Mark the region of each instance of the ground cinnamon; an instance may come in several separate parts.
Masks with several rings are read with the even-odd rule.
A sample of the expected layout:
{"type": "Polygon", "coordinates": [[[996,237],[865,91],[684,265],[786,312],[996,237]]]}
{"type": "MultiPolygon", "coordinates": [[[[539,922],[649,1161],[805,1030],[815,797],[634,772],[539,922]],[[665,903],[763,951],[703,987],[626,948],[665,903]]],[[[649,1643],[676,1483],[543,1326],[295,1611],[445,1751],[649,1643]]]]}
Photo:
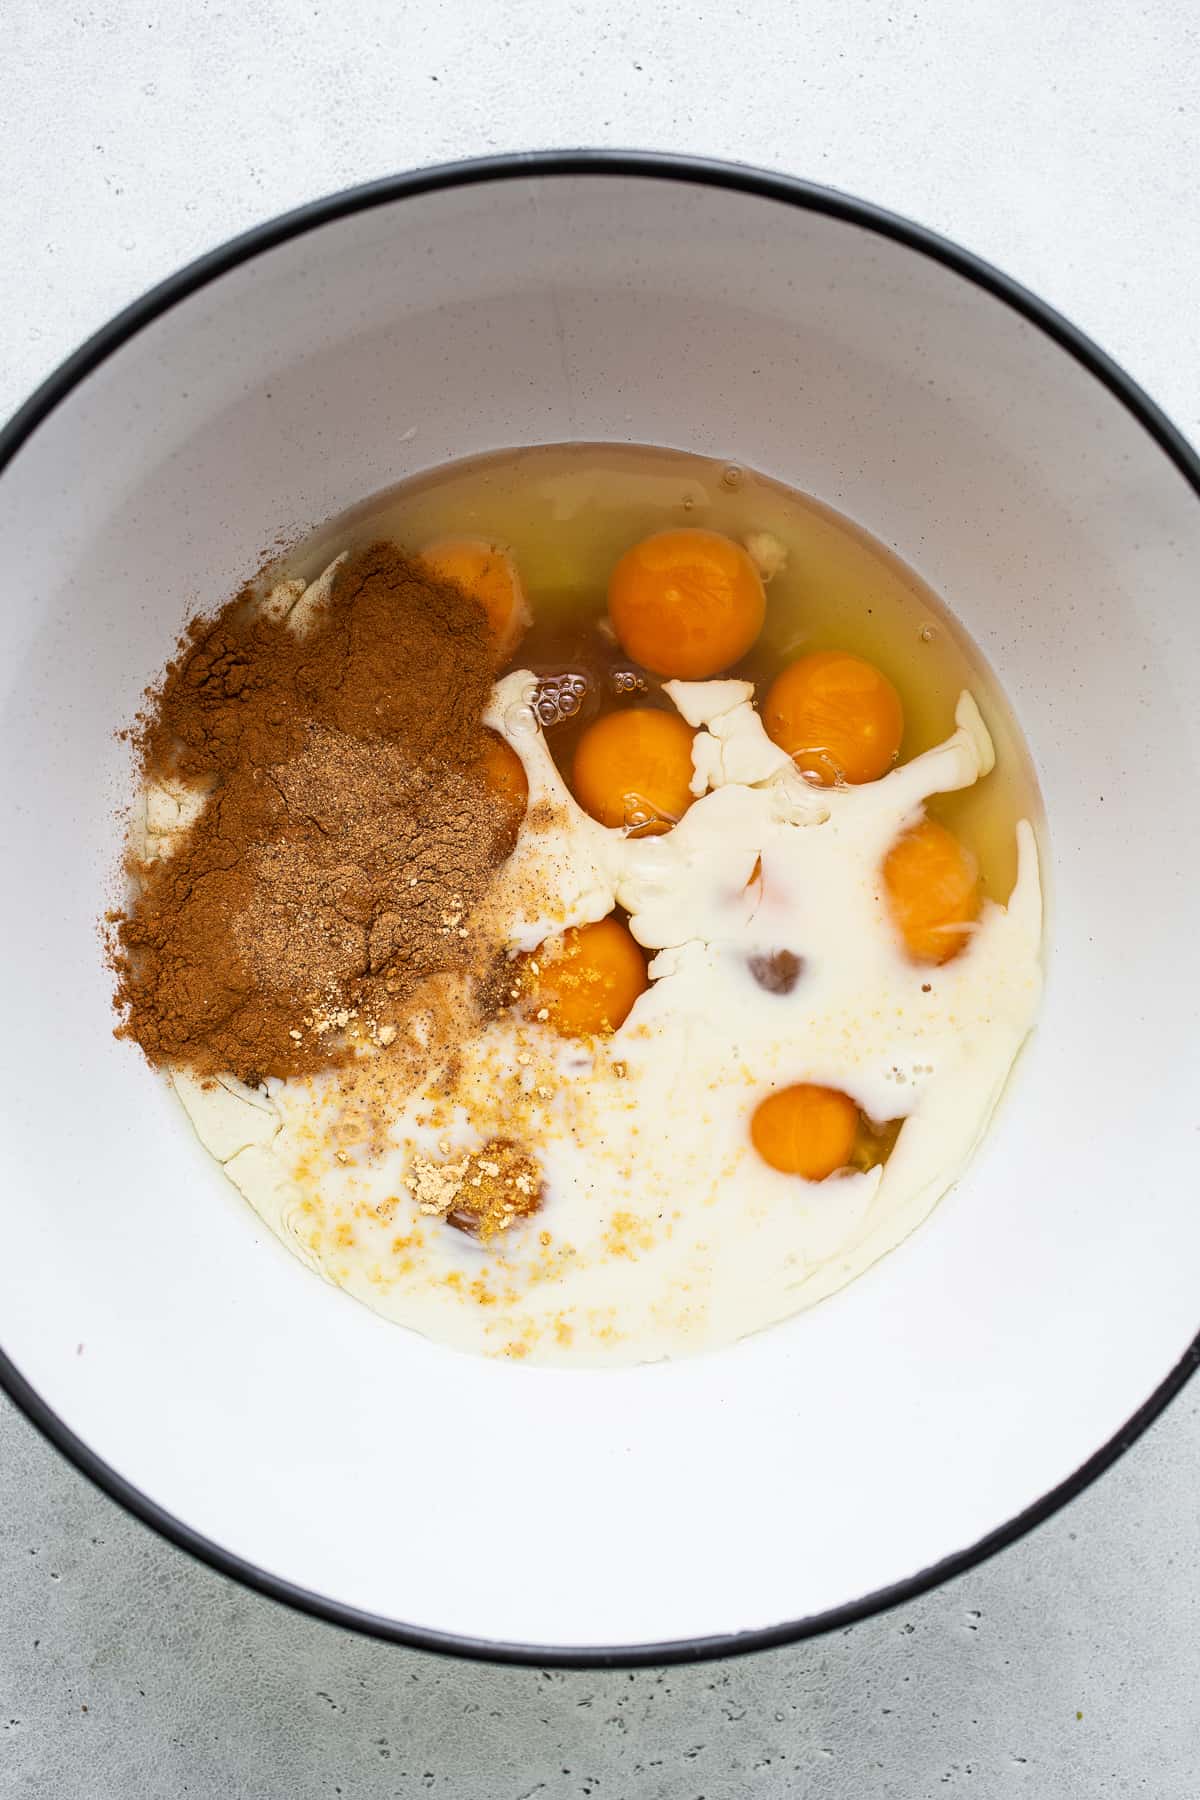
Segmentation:
{"type": "Polygon", "coordinates": [[[112,949],[122,1034],[136,1039],[153,1064],[184,1064],[201,1075],[227,1071],[247,1081],[309,1073],[345,1060],[364,1034],[386,1045],[430,981],[472,966],[470,918],[512,839],[512,808],[490,787],[483,760],[489,737],[480,722],[493,679],[493,653],[483,609],[461,589],[435,579],[392,544],[379,543],[346,561],[301,631],[263,606],[261,589],[249,589],[212,616],[193,621],[132,734],[146,782],[181,781],[208,794],[199,818],[164,859],[134,862],[134,898],[113,920],[112,949]]]}

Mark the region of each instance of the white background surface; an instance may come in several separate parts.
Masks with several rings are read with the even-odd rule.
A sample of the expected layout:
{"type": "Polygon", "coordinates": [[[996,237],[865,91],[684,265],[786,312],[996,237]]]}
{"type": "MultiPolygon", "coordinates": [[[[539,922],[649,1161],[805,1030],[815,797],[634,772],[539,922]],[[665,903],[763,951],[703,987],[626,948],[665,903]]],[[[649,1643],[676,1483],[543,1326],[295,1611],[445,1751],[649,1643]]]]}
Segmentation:
{"type": "MultiPolygon", "coordinates": [[[[323,191],[407,166],[490,150],[588,143],[685,150],[759,162],[837,185],[908,214],[996,261],[1076,320],[1143,382],[1192,439],[1200,438],[1200,203],[1200,20],[1188,0],[1125,6],[1025,0],[722,4],[413,7],[401,4],[55,7],[10,0],[0,20],[0,411],[7,412],[78,341],[149,284],[233,232],[323,191]]],[[[360,1642],[246,1596],[149,1537],[60,1463],[8,1407],[0,1415],[0,1795],[173,1796],[435,1795],[510,1800],[534,1794],[708,1800],[744,1795],[929,1796],[958,1785],[979,1796],[1140,1794],[1194,1800],[1200,1756],[1200,1591],[1195,1574],[1200,1395],[1192,1389],[1109,1477],[1033,1539],[928,1600],[836,1637],[739,1664],[619,1677],[474,1669],[360,1642]]]]}

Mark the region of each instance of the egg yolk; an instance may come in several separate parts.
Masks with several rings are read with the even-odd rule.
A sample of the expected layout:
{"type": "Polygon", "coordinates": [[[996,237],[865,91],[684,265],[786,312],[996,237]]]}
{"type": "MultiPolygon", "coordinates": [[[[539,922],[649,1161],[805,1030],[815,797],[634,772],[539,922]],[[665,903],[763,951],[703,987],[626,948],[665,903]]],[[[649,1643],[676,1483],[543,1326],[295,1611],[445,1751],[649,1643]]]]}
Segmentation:
{"type": "Polygon", "coordinates": [[[801,1083],[778,1090],[759,1103],[751,1119],[750,1132],[754,1148],[771,1167],[783,1173],[798,1175],[810,1181],[820,1181],[849,1164],[854,1147],[859,1117],[855,1103],[841,1091],[818,1085],[801,1083]]]}
{"type": "Polygon", "coordinates": [[[634,708],[605,715],[589,726],[580,739],[573,762],[572,783],[574,795],[586,811],[605,826],[623,828],[635,836],[658,835],[672,828],[691,803],[693,733],[678,715],[650,708],[634,708]]]}
{"type": "Polygon", "coordinates": [[[485,784],[496,800],[498,833],[507,854],[515,844],[520,825],[524,817],[528,800],[528,780],[521,759],[508,743],[495,732],[489,731],[485,735],[485,747],[479,766],[485,784]]]}
{"type": "Polygon", "coordinates": [[[637,998],[649,985],[644,954],[626,926],[611,914],[601,921],[565,931],[560,938],[543,945],[526,963],[522,990],[535,1016],[566,1036],[586,1036],[619,1029],[637,998]]]}
{"type": "Polygon", "coordinates": [[[883,879],[890,913],[910,956],[917,961],[939,965],[954,956],[968,940],[970,924],[979,912],[978,866],[973,855],[951,831],[932,819],[926,819],[896,840],[883,862],[883,879]]]}
{"type": "Polygon", "coordinates": [[[426,545],[420,552],[420,558],[437,576],[462,588],[483,607],[501,661],[512,653],[528,625],[531,617],[514,560],[504,548],[491,540],[470,538],[443,538],[426,545]]]}
{"type": "Polygon", "coordinates": [[[636,544],[619,560],[609,582],[609,620],[622,647],[637,663],[662,676],[690,680],[706,679],[728,668],[746,654],[760,634],[765,614],[765,595],[761,575],[743,546],[719,533],[697,527],[663,531],[636,544]]]}
{"type": "Polygon", "coordinates": [[[797,768],[814,783],[828,787],[840,779],[854,785],[877,780],[895,763],[905,722],[900,698],[891,682],[870,663],[842,651],[819,651],[800,657],[781,672],[769,690],[762,708],[763,725],[771,739],[794,758],[797,768]]]}

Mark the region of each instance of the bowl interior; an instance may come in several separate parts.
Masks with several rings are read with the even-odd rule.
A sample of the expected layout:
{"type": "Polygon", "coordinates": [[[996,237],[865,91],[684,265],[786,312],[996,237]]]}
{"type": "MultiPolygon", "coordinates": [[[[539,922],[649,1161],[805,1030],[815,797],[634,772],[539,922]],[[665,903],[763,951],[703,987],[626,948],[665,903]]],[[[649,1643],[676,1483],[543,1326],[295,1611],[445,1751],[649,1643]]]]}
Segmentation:
{"type": "Polygon", "coordinates": [[[45,1402],[94,1451],[166,1512],[247,1563],[332,1602],[421,1629],[567,1649],[657,1643],[768,1627],[852,1603],[973,1544],[1045,1495],[1111,1438],[1181,1357],[1196,1328],[1195,1067],[1200,823],[1191,795],[1198,759],[1200,504],[1174,465],[1127,409],[1047,334],[963,275],[863,224],[744,192],[650,175],[530,173],[373,204],[265,249],[192,292],[124,342],[41,422],[0,479],[0,525],[8,561],[9,652],[0,676],[10,1022],[4,1084],[0,1345],[45,1402]],[[726,456],[807,490],[863,523],[935,586],[996,668],[1033,751],[1045,799],[1053,950],[1041,1024],[970,1175],[903,1247],[833,1301],[722,1354],[604,1375],[521,1369],[458,1355],[382,1322],[293,1262],[206,1159],[172,1099],[129,1046],[115,1043],[96,920],[112,885],[129,762],[117,738],[190,611],[225,597],[272,545],[412,472],[494,447],[571,439],[651,442],[726,456]]]}

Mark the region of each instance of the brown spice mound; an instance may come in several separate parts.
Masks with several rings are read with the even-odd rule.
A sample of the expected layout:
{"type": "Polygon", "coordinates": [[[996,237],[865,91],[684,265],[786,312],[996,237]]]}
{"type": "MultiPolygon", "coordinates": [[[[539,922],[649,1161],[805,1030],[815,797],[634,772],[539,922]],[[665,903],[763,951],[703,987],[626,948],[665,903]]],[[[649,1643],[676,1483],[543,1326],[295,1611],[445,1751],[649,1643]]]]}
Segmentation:
{"type": "Polygon", "coordinates": [[[214,616],[193,621],[133,732],[144,779],[184,781],[209,793],[198,820],[167,857],[134,864],[135,898],[111,923],[121,1034],[136,1039],[152,1063],[184,1064],[200,1075],[229,1071],[245,1080],[310,1073],[346,1061],[355,1035],[386,1044],[429,979],[471,969],[470,917],[512,842],[512,813],[486,780],[483,761],[489,735],[480,724],[493,679],[493,653],[483,609],[461,589],[433,578],[392,544],[378,543],[345,563],[301,632],[263,609],[257,588],[245,591],[214,616]]]}

